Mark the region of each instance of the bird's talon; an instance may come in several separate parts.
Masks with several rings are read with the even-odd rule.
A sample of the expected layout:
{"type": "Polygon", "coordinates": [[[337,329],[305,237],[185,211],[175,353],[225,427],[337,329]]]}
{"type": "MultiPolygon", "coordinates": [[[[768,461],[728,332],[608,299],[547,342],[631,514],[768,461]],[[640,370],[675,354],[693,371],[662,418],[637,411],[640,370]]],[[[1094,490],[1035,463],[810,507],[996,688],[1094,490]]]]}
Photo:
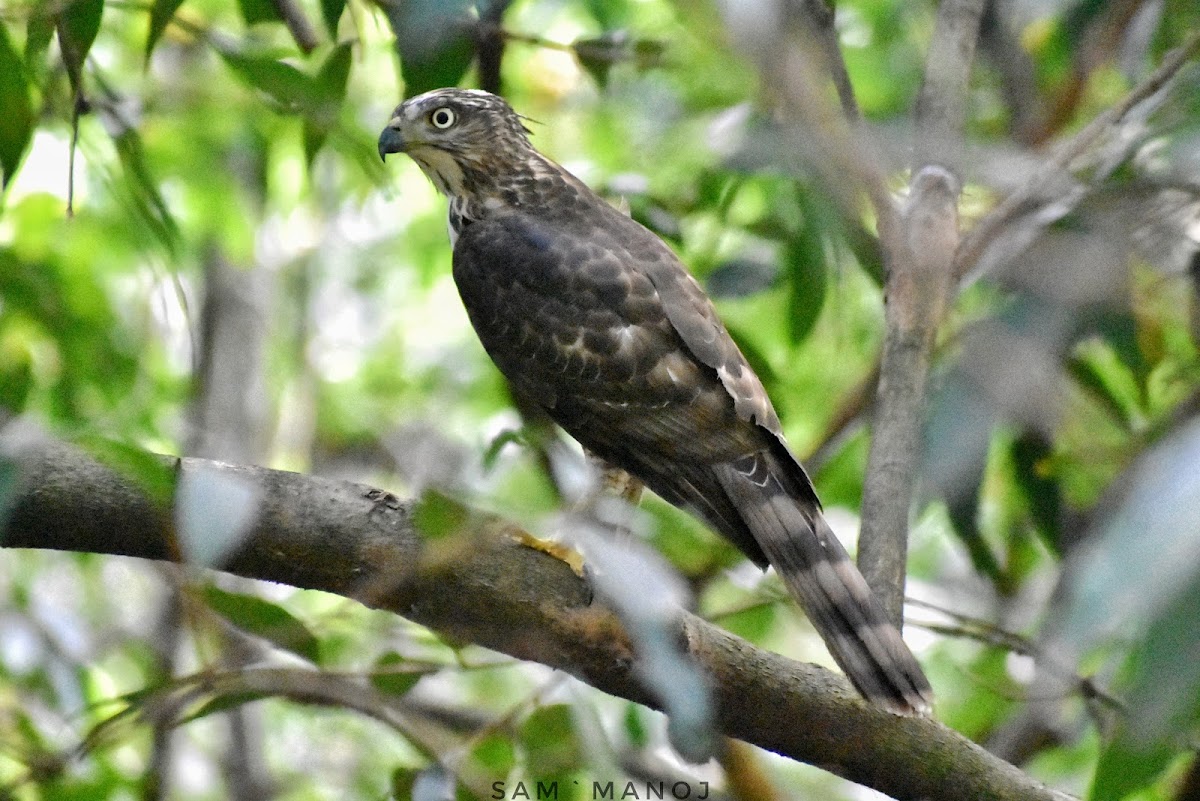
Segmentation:
{"type": "Polygon", "coordinates": [[[585,569],[583,557],[579,552],[558,542],[538,538],[523,530],[515,530],[508,534],[521,545],[544,553],[567,564],[580,579],[585,578],[585,569]]]}

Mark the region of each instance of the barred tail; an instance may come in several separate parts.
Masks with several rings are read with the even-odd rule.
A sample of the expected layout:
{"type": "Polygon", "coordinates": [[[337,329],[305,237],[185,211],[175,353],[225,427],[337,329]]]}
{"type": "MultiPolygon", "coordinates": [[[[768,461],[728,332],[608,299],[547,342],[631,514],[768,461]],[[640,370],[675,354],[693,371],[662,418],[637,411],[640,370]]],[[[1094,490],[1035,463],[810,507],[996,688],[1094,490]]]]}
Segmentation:
{"type": "Polygon", "coordinates": [[[928,715],[933,692],[921,669],[877,599],[822,516],[805,478],[802,491],[788,469],[799,471],[799,466],[783,465],[774,453],[763,451],[714,468],[718,481],[768,559],[824,640],[837,663],[865,699],[901,715],[928,715]]]}

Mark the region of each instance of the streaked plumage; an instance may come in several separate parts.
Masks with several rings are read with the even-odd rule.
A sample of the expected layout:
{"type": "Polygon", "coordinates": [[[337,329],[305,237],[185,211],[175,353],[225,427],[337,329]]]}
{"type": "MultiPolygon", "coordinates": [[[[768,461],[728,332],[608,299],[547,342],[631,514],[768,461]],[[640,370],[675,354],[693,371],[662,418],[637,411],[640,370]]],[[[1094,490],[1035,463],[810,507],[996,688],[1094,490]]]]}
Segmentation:
{"type": "Polygon", "coordinates": [[[500,97],[477,91],[443,88],[401,103],[379,139],[380,154],[407,152],[449,199],[454,278],[472,323],[489,355],[513,386],[595,454],[635,475],[666,500],[697,513],[762,568],[773,564],[821,634],[839,664],[866,698],[902,714],[927,713],[932,695],[922,671],[823,518],[813,486],[782,438],[779,421],[762,385],[726,331],[706,294],[659,237],[608,204],[572,175],[534,150],[518,115],[500,97]]]}

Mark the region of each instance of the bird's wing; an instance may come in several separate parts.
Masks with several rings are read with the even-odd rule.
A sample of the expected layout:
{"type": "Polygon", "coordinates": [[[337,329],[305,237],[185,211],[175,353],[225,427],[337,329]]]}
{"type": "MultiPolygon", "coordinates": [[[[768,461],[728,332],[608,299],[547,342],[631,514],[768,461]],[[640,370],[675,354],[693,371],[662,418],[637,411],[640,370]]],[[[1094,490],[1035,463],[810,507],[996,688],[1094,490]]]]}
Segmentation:
{"type": "MultiPolygon", "coordinates": [[[[651,489],[673,503],[694,509],[762,566],[767,559],[707,467],[762,449],[773,434],[747,419],[716,368],[694,353],[645,265],[659,258],[676,258],[651,233],[652,246],[630,240],[627,226],[594,225],[586,231],[565,230],[560,222],[509,211],[463,227],[454,248],[454,277],[468,314],[484,347],[517,392],[543,406],[554,420],[591,451],[643,479],[651,489]]],[[[697,320],[716,324],[716,337],[686,316],[681,319],[710,355],[741,367],[738,376],[752,380],[765,404],[757,414],[776,420],[764,393],[696,285],[697,320]]],[[[667,293],[686,291],[687,283],[666,286],[667,293]]],[[[635,222],[617,214],[617,221],[643,231],[635,222]]]]}

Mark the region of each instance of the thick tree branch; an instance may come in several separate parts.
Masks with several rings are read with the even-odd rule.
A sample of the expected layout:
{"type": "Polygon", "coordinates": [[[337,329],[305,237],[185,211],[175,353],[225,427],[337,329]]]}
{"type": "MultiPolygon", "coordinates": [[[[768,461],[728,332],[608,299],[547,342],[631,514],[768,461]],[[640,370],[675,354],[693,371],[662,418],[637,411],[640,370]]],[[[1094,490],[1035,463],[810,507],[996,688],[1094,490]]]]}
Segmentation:
{"type": "MultiPolygon", "coordinates": [[[[396,613],[456,637],[570,672],[602,691],[652,706],[653,702],[635,680],[628,636],[612,612],[593,602],[589,586],[566,563],[522,543],[511,524],[480,516],[463,536],[424,543],[414,528],[411,505],[365,486],[267,469],[155,456],[174,476],[239,482],[255,491],[258,513],[254,524],[219,568],[238,575],[335,593],[396,613]]],[[[1065,799],[932,719],[900,718],[864,704],[843,680],[828,671],[768,653],[689,614],[680,613],[680,638],[713,679],[720,727],[726,734],[822,767],[900,799],[1065,799]]],[[[16,464],[20,478],[11,502],[3,545],[167,559],[178,550],[167,510],[131,482],[72,447],[37,437],[20,444],[0,438],[0,455],[16,464]]]]}
{"type": "Polygon", "coordinates": [[[909,199],[898,235],[880,229],[885,251],[889,257],[885,315],[886,329],[864,493],[858,564],[897,626],[901,624],[906,572],[909,509],[920,464],[927,384],[938,329],[948,300],[954,254],[958,245],[957,203],[962,180],[952,172],[960,165],[969,78],[984,0],[944,0],[940,5],[922,88],[916,107],[916,143],[909,199]]]}

